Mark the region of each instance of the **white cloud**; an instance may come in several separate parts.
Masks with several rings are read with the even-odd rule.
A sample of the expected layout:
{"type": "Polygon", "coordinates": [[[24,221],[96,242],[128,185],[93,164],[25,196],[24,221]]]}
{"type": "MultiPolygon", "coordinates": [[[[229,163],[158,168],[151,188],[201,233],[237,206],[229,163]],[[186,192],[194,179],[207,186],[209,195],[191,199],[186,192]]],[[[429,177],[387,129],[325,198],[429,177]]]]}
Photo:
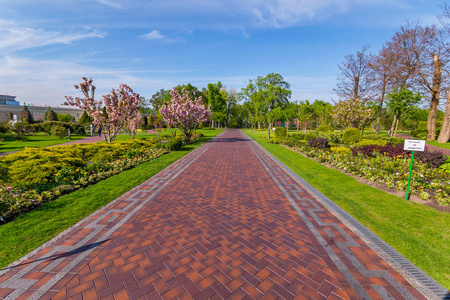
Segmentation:
{"type": "Polygon", "coordinates": [[[25,49],[54,44],[70,44],[75,41],[88,38],[103,38],[107,34],[93,30],[80,32],[68,33],[63,33],[55,31],[46,31],[42,29],[37,29],[19,26],[14,22],[7,20],[0,19],[0,36],[2,36],[2,43],[0,43],[0,53],[9,53],[24,49],[25,49]]]}
{"type": "MultiPolygon", "coordinates": [[[[149,40],[154,40],[159,41],[165,44],[179,43],[183,43],[187,41],[186,40],[182,38],[178,37],[173,37],[173,38],[162,35],[158,30],[154,30],[146,34],[140,35],[139,38],[149,40]]],[[[188,32],[186,33],[192,35],[192,31],[191,33],[188,32]]]]}
{"type": "Polygon", "coordinates": [[[81,77],[94,78],[94,84],[97,88],[96,93],[96,98],[100,99],[102,95],[109,93],[112,88],[117,88],[120,83],[126,83],[136,92],[147,98],[157,91],[161,88],[170,88],[178,84],[171,80],[160,79],[164,75],[171,78],[171,73],[187,73],[197,72],[194,70],[148,70],[116,69],[96,68],[66,60],[35,60],[23,57],[6,55],[0,58],[0,93],[8,92],[11,95],[17,96],[17,100],[23,102],[30,102],[36,105],[57,105],[63,102],[66,95],[81,96],[80,92],[74,89],[74,84],[81,82],[81,77]]]}
{"type": "Polygon", "coordinates": [[[118,9],[123,9],[123,5],[118,1],[108,0],[94,0],[96,1],[107,6],[118,9]]]}
{"type": "Polygon", "coordinates": [[[158,30],[154,30],[149,33],[138,36],[144,39],[162,39],[166,38],[162,35],[160,33],[158,30]]]}

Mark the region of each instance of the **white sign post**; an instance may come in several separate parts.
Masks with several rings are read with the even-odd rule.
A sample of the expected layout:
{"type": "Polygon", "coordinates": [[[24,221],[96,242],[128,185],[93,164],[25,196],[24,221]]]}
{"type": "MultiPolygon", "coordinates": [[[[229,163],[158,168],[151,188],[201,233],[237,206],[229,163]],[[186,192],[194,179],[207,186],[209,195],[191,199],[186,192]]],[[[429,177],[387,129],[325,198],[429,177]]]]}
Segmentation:
{"type": "Polygon", "coordinates": [[[404,143],[404,150],[407,150],[412,151],[410,166],[410,170],[409,172],[407,189],[406,196],[406,200],[408,200],[409,196],[410,183],[412,171],[413,161],[414,155],[414,151],[425,151],[425,140],[412,140],[406,139],[404,143]]]}

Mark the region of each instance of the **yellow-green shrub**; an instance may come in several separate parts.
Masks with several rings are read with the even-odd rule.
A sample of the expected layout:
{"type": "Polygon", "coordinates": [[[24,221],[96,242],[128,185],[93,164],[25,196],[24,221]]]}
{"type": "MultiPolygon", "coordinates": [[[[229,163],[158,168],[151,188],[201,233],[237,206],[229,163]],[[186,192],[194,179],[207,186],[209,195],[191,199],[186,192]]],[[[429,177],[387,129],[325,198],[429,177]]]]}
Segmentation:
{"type": "Polygon", "coordinates": [[[363,139],[355,144],[355,146],[359,146],[372,145],[384,146],[386,145],[388,141],[386,140],[377,139],[379,140],[365,139],[363,139]]]}
{"type": "Polygon", "coordinates": [[[347,147],[331,147],[330,149],[333,153],[338,154],[343,154],[347,155],[351,154],[351,149],[347,147]]]}
{"type": "Polygon", "coordinates": [[[70,149],[54,149],[57,148],[63,148],[61,147],[51,147],[49,148],[25,148],[25,150],[6,156],[3,162],[8,165],[7,176],[1,181],[8,182],[12,182],[20,186],[29,186],[46,183],[56,171],[63,167],[81,167],[85,165],[85,163],[76,150],[68,147],[70,149]]]}

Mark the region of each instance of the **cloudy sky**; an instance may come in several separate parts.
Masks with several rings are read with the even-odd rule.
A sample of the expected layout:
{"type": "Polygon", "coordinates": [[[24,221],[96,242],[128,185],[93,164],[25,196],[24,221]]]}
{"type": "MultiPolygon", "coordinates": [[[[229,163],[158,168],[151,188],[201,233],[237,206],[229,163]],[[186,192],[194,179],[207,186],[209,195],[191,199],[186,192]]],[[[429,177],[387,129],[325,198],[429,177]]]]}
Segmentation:
{"type": "Polygon", "coordinates": [[[225,86],[239,90],[248,80],[274,72],[279,73],[290,83],[293,91],[292,100],[318,99],[329,101],[338,97],[332,93],[338,74],[337,65],[343,61],[344,55],[354,53],[366,44],[371,44],[371,53],[377,53],[383,43],[392,37],[395,31],[408,20],[419,20],[425,25],[438,23],[436,16],[442,12],[439,6],[444,1],[424,0],[157,0],[0,0],[0,94],[15,95],[20,102],[53,105],[63,103],[65,95],[82,96],[72,87],[84,77],[93,78],[97,89],[97,98],[125,82],[142,96],[149,98],[161,88],[169,89],[176,85],[190,83],[200,88],[206,87],[207,83],[221,81],[225,86]]]}

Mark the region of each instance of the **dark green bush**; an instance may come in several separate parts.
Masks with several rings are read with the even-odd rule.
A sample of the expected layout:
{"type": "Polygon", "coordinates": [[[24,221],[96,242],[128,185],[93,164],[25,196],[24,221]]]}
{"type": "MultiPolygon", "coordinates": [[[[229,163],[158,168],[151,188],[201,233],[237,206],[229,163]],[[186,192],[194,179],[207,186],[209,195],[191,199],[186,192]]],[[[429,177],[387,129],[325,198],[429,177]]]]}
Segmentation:
{"type": "Polygon", "coordinates": [[[32,133],[32,129],[30,125],[28,123],[24,122],[16,122],[13,127],[13,131],[15,132],[15,135],[20,137],[26,135],[28,135],[32,133]]]}
{"type": "Polygon", "coordinates": [[[275,136],[279,138],[282,137],[286,137],[287,133],[287,129],[283,127],[276,127],[275,130],[275,136]]]}
{"type": "Polygon", "coordinates": [[[344,132],[342,139],[343,143],[348,144],[354,144],[362,140],[362,133],[359,129],[355,128],[347,128],[344,132]]]}
{"type": "Polygon", "coordinates": [[[67,130],[66,128],[62,126],[57,125],[53,127],[52,126],[51,135],[57,137],[61,139],[67,136],[68,134],[67,130]]]}
{"type": "Polygon", "coordinates": [[[85,129],[83,125],[82,124],[65,122],[57,121],[48,121],[40,124],[41,131],[51,134],[53,126],[61,126],[67,129],[70,129],[71,133],[76,134],[85,134],[85,129]]]}
{"type": "Polygon", "coordinates": [[[6,133],[10,130],[9,129],[8,123],[4,122],[6,123],[0,123],[0,134],[2,133],[6,133]]]}
{"type": "Polygon", "coordinates": [[[416,139],[426,139],[427,131],[428,130],[420,130],[419,129],[411,131],[411,136],[416,139]]]}
{"type": "Polygon", "coordinates": [[[173,150],[177,150],[181,149],[183,145],[183,141],[182,139],[177,137],[178,138],[174,138],[167,140],[164,146],[166,149],[173,150]]]}

